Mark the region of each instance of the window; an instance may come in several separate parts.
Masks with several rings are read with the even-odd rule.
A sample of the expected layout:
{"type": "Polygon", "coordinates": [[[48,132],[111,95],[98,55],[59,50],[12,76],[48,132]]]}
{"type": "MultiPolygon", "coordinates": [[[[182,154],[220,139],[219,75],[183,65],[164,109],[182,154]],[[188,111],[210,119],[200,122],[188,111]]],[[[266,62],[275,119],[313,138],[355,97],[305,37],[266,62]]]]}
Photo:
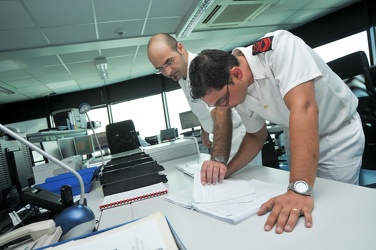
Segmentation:
{"type": "Polygon", "coordinates": [[[314,48],[315,51],[322,57],[325,62],[328,62],[354,52],[362,50],[365,52],[369,60],[370,56],[369,55],[369,50],[367,37],[367,33],[368,32],[364,31],[344,38],[324,45],[314,48]]]}
{"type": "Polygon", "coordinates": [[[181,89],[177,89],[177,90],[167,92],[166,94],[167,104],[169,112],[170,124],[172,128],[177,128],[179,133],[183,131],[182,130],[180,122],[179,113],[191,110],[185,95],[183,91],[181,89]]]}
{"type": "Polygon", "coordinates": [[[117,122],[125,120],[132,119],[134,123],[136,129],[139,133],[140,137],[144,138],[150,136],[159,135],[161,130],[166,128],[164,114],[162,99],[160,94],[155,95],[130,101],[115,104],[111,106],[113,118],[113,122],[117,122]]]}
{"type": "MultiPolygon", "coordinates": [[[[109,123],[109,121],[106,107],[101,107],[103,108],[99,108],[91,109],[88,113],[88,115],[90,119],[90,121],[100,121],[101,123],[101,127],[95,129],[95,133],[105,132],[106,128],[106,124],[107,126],[109,123]]],[[[88,126],[88,134],[92,134],[91,128],[92,127],[88,126]]]]}

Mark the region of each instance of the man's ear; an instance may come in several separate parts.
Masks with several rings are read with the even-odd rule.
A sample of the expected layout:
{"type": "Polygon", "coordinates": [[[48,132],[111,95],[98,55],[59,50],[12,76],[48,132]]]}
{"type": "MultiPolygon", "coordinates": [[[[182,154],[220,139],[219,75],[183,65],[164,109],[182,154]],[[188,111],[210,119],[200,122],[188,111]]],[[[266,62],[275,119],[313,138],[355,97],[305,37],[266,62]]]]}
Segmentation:
{"type": "Polygon", "coordinates": [[[177,51],[182,54],[184,54],[185,50],[185,49],[182,43],[178,42],[177,45],[177,51]]]}
{"type": "Polygon", "coordinates": [[[239,68],[241,67],[235,66],[231,68],[230,72],[230,76],[233,78],[235,78],[239,80],[242,80],[243,76],[243,73],[241,69],[239,68]]]}

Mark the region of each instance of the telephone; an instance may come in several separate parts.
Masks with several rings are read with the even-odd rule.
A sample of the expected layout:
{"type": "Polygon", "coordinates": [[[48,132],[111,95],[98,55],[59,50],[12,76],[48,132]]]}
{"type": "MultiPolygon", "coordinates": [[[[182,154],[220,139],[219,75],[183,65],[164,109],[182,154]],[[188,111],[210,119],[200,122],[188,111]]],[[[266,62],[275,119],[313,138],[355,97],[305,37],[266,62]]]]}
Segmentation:
{"type": "Polygon", "coordinates": [[[31,238],[24,241],[18,244],[17,243],[17,248],[12,247],[8,249],[33,249],[55,243],[58,241],[62,233],[61,227],[57,227],[54,221],[52,219],[44,221],[36,222],[22,227],[8,233],[4,235],[0,236],[0,249],[4,245],[15,240],[22,238],[26,236],[30,236],[31,238]]]}

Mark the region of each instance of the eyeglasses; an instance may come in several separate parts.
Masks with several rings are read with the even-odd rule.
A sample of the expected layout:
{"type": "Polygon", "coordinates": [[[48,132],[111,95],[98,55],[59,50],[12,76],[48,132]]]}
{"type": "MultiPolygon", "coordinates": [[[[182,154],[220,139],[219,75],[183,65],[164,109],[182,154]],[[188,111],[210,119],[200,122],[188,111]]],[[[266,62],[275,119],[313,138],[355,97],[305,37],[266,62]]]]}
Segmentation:
{"type": "Polygon", "coordinates": [[[155,74],[161,74],[165,68],[169,66],[174,62],[174,58],[175,56],[174,57],[167,59],[167,60],[163,66],[155,69],[155,74]]]}
{"type": "Polygon", "coordinates": [[[221,97],[215,104],[209,105],[207,106],[210,107],[225,107],[229,106],[229,83],[231,82],[229,82],[225,85],[227,86],[227,90],[224,96],[221,97]]]}

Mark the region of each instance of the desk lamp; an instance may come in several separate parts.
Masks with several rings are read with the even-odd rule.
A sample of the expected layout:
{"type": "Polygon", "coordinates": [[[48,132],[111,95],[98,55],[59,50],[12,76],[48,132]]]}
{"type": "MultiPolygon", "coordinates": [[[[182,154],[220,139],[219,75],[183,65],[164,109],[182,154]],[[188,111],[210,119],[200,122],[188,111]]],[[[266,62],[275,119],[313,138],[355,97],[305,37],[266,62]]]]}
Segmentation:
{"type": "Polygon", "coordinates": [[[83,180],[79,173],[62,162],[44,151],[12,131],[1,124],[0,125],[0,130],[8,134],[12,137],[17,140],[39,153],[43,156],[47,158],[52,162],[71,173],[78,179],[80,187],[80,199],[78,204],[66,208],[53,219],[56,225],[62,227],[62,235],[59,240],[64,240],[83,235],[89,233],[93,231],[95,226],[95,217],[93,211],[85,205],[85,197],[84,199],[85,192],[83,180]]]}

